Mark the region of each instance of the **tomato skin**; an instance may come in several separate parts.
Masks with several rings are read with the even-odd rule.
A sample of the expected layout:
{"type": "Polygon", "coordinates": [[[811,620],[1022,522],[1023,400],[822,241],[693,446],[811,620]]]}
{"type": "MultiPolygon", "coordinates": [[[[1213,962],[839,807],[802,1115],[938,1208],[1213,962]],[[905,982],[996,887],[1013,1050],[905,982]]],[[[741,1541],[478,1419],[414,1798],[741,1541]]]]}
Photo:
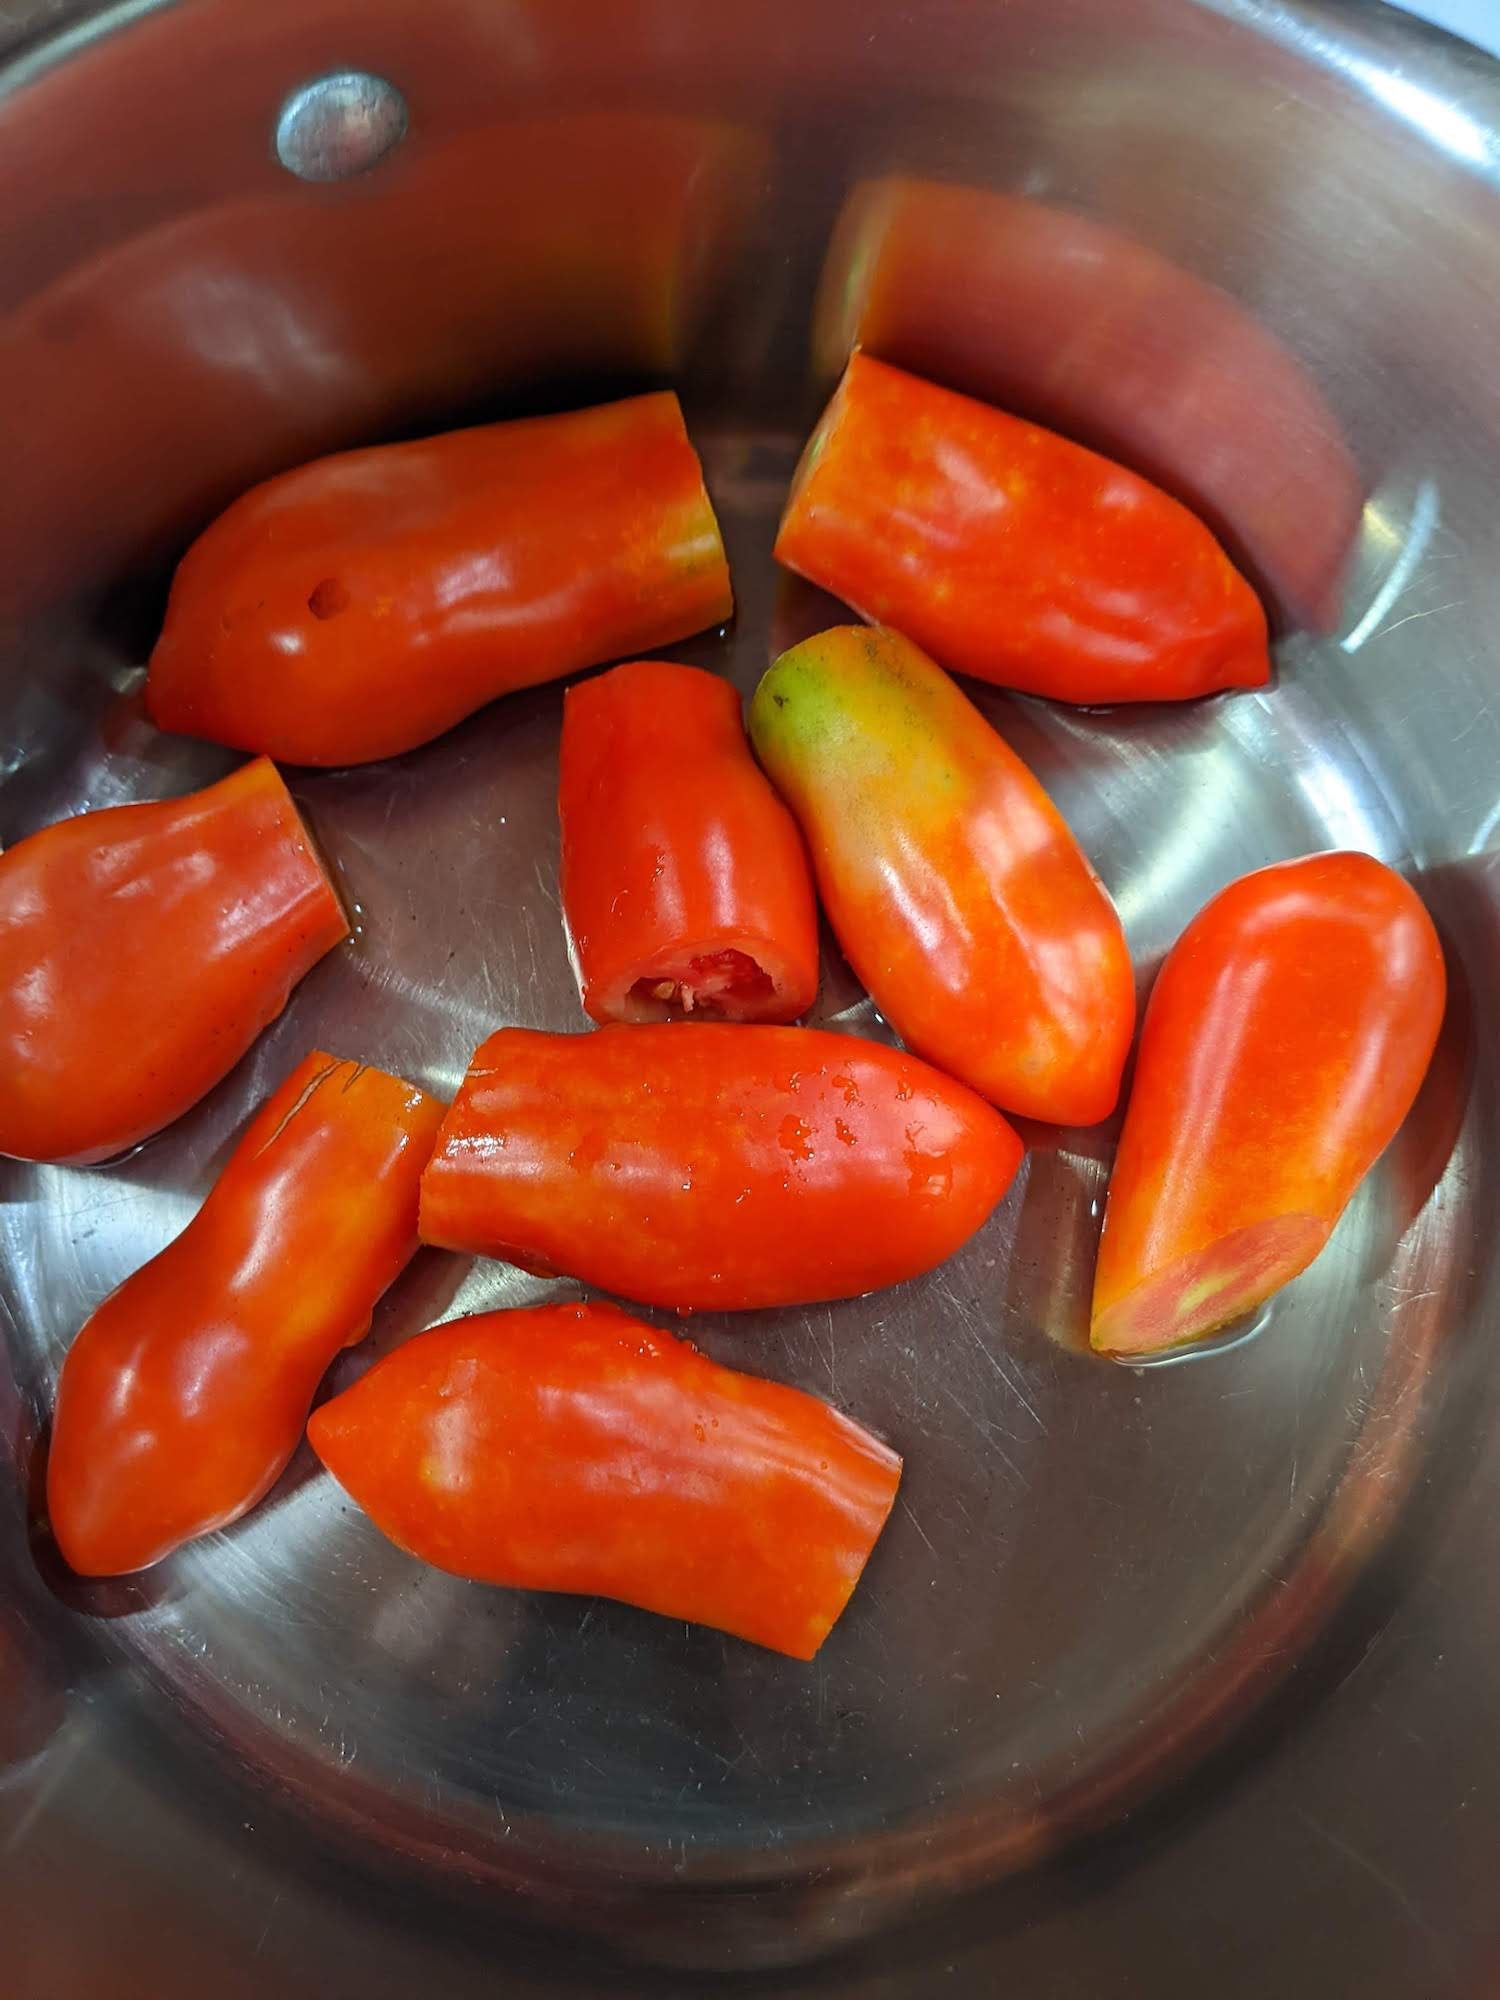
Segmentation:
{"type": "Polygon", "coordinates": [[[1227,530],[1290,622],[1332,632],[1339,622],[1344,572],[1358,534],[1367,488],[1335,414],[1295,355],[1237,301],[1126,234],[1049,202],[949,183],[891,177],[857,184],[841,213],[820,286],[816,348],[820,370],[835,377],[856,344],[881,359],[1029,418],[1121,461],[1174,493],[1209,524],[1227,530]]]}
{"type": "Polygon", "coordinates": [[[147,677],[146,706],[158,726],[305,764],[339,766],[397,754],[431,739],[500,694],[686,636],[729,617],[733,599],[720,534],[675,395],[659,392],[585,410],[458,431],[425,440],[341,453],[285,473],[247,492],[201,535],[180,563],[147,677]]]}
{"type": "Polygon", "coordinates": [[[946,674],[898,632],[847,625],[821,633],[784,653],[765,674],[751,704],[750,729],[758,755],[807,833],[822,902],[849,963],[908,1046],[1008,1111],[1067,1124],[1095,1123],[1113,1110],[1135,1020],[1134,980],[1120,918],[1083,852],[1037,780],[946,674]]]}
{"type": "Polygon", "coordinates": [[[315,1388],[337,1351],[365,1335],[375,1303],[415,1252],[419,1180],[444,1108],[412,1085],[367,1066],[317,1053],[307,1057],[253,1118],[195,1219],[174,1241],[115,1290],[94,1312],[73,1341],[60,1375],[48,1467],[48,1505],[52,1528],[65,1559],[83,1575],[123,1574],[150,1566],[185,1541],[235,1520],[256,1504],[287,1465],[299,1441],[315,1388]]]}
{"type": "Polygon", "coordinates": [[[562,834],[562,899],[585,1009],[596,1022],[662,1020],[678,1009],[654,992],[663,985],[685,986],[684,974],[696,961],[736,953],[760,972],[760,989],[702,1002],[728,1019],[792,1020],[812,1006],[818,983],[817,907],[805,851],[795,822],[752,757],[742,725],[739,695],[730,683],[698,668],[658,661],[628,663],[569,689],[564,708],[559,805],[562,834]]]}
{"type": "Polygon", "coordinates": [[[1092,1336],[1096,1349],[1123,1356],[1191,1343],[1257,1306],[1314,1260],[1358,1185],[1403,1122],[1425,1075],[1443,1018],[1446,984],[1441,945],[1420,898],[1394,871],[1362,853],[1332,852],[1266,867],[1231,884],[1198,913],[1166,958],[1146,1010],[1136,1071],[1110,1187],[1095,1281],[1092,1336]]]}
{"type": "Polygon", "coordinates": [[[312,1416],[307,1436],[326,1467],[393,1543],[439,1568],[488,1584],[605,1596],[725,1631],[805,1661],[812,1658],[846,1605],[893,1505],[901,1470],[900,1456],[847,1418],[803,1391],[728,1370],[685,1343],[604,1304],[566,1304],[487,1313],[443,1324],[405,1343],[312,1416]]]}
{"type": "Polygon", "coordinates": [[[783,564],[832,592],[869,620],[897,627],[948,669],[1061,701],[1095,704],[1190,698],[1227,687],[1264,685],[1269,676],[1266,618],[1261,603],[1199,520],[1149,482],[1057,435],[856,352],[805,453],[780,528],[774,552],[783,564]]]}
{"type": "Polygon", "coordinates": [[[270,761],[257,758],[217,783],[180,798],[86,812],[28,836],[0,858],[0,1153],[29,1160],[88,1164],[112,1157],[169,1125],[223,1078],[286,1003],[292,989],[320,958],[348,935],[348,920],[285,786],[270,761]]]}
{"type": "Polygon", "coordinates": [[[972,1092],[902,1052],[848,1035],[776,1026],[657,1024],[569,1036],[505,1028],[482,1044],[446,1118],[422,1187],[421,1231],[424,1242],[504,1259],[534,1271],[561,1271],[623,1296],[666,1307],[746,1309],[848,1297],[898,1282],[942,1262],[981,1225],[1009,1186],[1022,1158],[1022,1143],[1002,1118],[972,1092]]]}

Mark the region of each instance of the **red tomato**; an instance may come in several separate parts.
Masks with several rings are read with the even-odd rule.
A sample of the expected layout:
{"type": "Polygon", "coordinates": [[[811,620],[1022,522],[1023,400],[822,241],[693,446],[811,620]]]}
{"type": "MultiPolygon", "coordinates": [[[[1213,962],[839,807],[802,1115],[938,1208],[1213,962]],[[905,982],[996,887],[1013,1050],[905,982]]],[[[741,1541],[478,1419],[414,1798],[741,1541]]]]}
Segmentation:
{"type": "Polygon", "coordinates": [[[0,860],[0,1153],[33,1160],[90,1163],[119,1153],[174,1121],[222,1079],[286,1003],[292,988],[349,930],[343,909],[277,770],[261,758],[197,793],[173,800],[111,808],[61,821],[23,840],[0,860]]]}
{"type": "Polygon", "coordinates": [[[901,1281],[943,1261],[981,1225],[1009,1186],[1022,1157],[1021,1142],[1003,1119],[974,1094],[903,1052],[849,1036],[787,1027],[665,1024],[565,1036],[507,1028],[481,1045],[444,1124],[422,1187],[422,1240],[548,1272],[562,1271],[630,1298],[669,1307],[755,1308],[851,1296],[901,1281]]]}
{"type": "Polygon", "coordinates": [[[1096,1349],[1126,1356],[1190,1343],[1253,1309],[1313,1261],[1358,1185],[1399,1128],[1427,1071],[1445,1008],[1445,970],[1438,937],[1418,896],[1396,873],[1362,853],[1326,853],[1265,868],[1225,888],[1190,924],[1163,964],[1146,1012],[1133,1086],[1110,1187],[1095,1282],[1092,1336],[1096,1349]]]}
{"type": "Polygon", "coordinates": [[[867,618],[899,628],[946,666],[1010,687],[1080,704],[1189,698],[1226,687],[1263,685],[1269,674],[1265,612],[1201,521],[1132,472],[1052,433],[857,353],[803,457],[775,545],[779,561],[840,597],[867,618]]]}
{"type": "Polygon", "coordinates": [[[878,628],[847,626],[821,633],[784,653],[764,675],[751,706],[754,747],[807,833],[823,902],[844,952],[883,1014],[910,1047],[1011,1112],[1070,1124],[1092,1124],[1113,1110],[1136,1016],[1133,975],[1120,919],[1095,873],[1037,780],[946,675],[899,633],[878,628]]]}
{"type": "Polygon", "coordinates": [[[663,391],[591,409],[335,455],[279,476],[245,494],[187,551],[174,580],[163,631],[150,661],[146,698],[151,717],[162,727],[307,764],[342,765],[391,755],[427,741],[500,694],[689,635],[730,616],[733,596],[717,525],[675,396],[663,391]]]}
{"type": "Polygon", "coordinates": [[[77,1334],[60,1376],[48,1467],[48,1507],[54,1533],[66,1561],[84,1575],[120,1574],[147,1567],[187,1540],[238,1519],[266,1493],[295,1451],[315,1389],[336,1352],[365,1335],[374,1305],[416,1249],[418,1187],[443,1107],[408,1083],[363,1065],[315,1053],[261,1106],[197,1215],[184,1232],[108,1297],[77,1334]]]}
{"type": "Polygon", "coordinates": [[[402,1345],[311,1417],[308,1439],[333,1475],[397,1546],[443,1569],[485,1583],[604,1596],[726,1631],[799,1659],[811,1659],[846,1606],[893,1505],[902,1466],[899,1456],[847,1418],[801,1391],[738,1373],[608,1305],[574,1304],[489,1313],[441,1325],[402,1345]]]}
{"type": "Polygon", "coordinates": [[[1122,461],[1173,492],[1209,523],[1223,525],[1295,621],[1332,631],[1340,614],[1344,573],[1360,527],[1367,488],[1336,416],[1293,352],[1241,303],[1126,234],[1051,203],[953,183],[891,178],[857,184],[839,218],[820,287],[816,345],[820,367],[836,375],[855,344],[881,359],[1030,418],[1122,461]]]}
{"type": "Polygon", "coordinates": [[[570,688],[565,703],[561,756],[562,898],[585,1010],[598,1022],[662,1020],[676,1013],[709,1012],[734,1020],[789,1021],[807,1010],[817,994],[819,948],[816,903],[805,852],[794,821],[754,762],[744,735],[738,694],[731,684],[695,667],[642,660],[570,688]]]}

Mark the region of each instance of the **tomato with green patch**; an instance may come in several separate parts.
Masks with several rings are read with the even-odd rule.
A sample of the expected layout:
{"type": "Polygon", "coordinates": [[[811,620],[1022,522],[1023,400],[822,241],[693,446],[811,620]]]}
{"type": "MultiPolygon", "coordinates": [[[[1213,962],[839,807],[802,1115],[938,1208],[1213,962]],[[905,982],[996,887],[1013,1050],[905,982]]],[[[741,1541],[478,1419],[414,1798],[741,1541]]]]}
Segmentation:
{"type": "Polygon", "coordinates": [[[1114,1107],[1134,1025],[1134,978],[1119,916],[1085,855],[1037,779],[948,676],[905,637],[888,629],[846,625],[822,633],[785,652],[765,674],[752,702],[749,727],[759,757],[803,826],[823,904],[846,956],[881,1011],[911,1048],[1009,1111],[1072,1125],[1105,1118],[1114,1107]]]}

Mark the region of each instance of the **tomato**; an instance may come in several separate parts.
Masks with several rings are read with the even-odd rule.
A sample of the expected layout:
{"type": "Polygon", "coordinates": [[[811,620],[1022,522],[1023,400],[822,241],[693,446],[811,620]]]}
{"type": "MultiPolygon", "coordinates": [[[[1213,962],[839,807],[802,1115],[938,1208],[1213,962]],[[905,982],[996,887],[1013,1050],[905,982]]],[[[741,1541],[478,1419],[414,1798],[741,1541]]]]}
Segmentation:
{"type": "Polygon", "coordinates": [[[689,635],[730,616],[733,600],[719,531],[675,395],[662,392],[572,413],[505,423],[327,457],[254,487],[204,532],[180,563],[147,678],[146,705],[158,726],[307,764],[338,765],[385,757],[427,741],[500,694],[689,635]]]}
{"type": "Polygon", "coordinates": [[[87,812],[29,835],[0,859],[0,1153],[32,1160],[90,1163],[118,1154],[173,1122],[228,1073],[265,1026],[280,1014],[295,983],[348,932],[347,918],[275,766],[260,758],[201,791],[180,798],[87,812]]]}
{"type": "Polygon", "coordinates": [[[738,1020],[789,1021],[807,1010],[817,994],[819,949],[816,900],[797,825],[755,763],[744,736],[738,695],[731,684],[698,668],[644,660],[622,666],[567,691],[561,753],[562,899],[585,1009],[596,1022],[657,1020],[696,1010],[738,1020]]]}
{"type": "Polygon", "coordinates": [[[444,1107],[418,1089],[381,1071],[319,1053],[308,1057],[255,1115],[199,1212],[183,1233],[113,1292],[84,1324],[65,1359],[57,1394],[47,1478],[50,1523],[66,1561],[84,1575],[121,1574],[149,1566],[185,1541],[238,1519],[266,1493],[297,1447],[315,1389],[336,1352],[365,1335],[374,1305],[416,1249],[418,1187],[444,1107]]]}
{"type": "Polygon", "coordinates": [[[823,904],[846,956],[883,1014],[911,1048],[1009,1111],[1070,1124],[1095,1123],[1113,1110],[1134,1026],[1134,979],[1120,919],[1096,874],[1038,781],[943,671],[898,632],[847,625],[817,635],[783,654],[764,675],[751,706],[751,730],[757,753],[807,832],[823,904]]]}
{"type": "Polygon", "coordinates": [[[488,1313],[440,1325],[400,1346],[310,1419],[308,1439],[333,1476],[397,1546],[440,1568],[489,1584],[600,1595],[734,1634],[804,1661],[813,1657],[847,1604],[893,1505],[902,1466],[897,1453],[807,1393],[725,1369],[689,1345],[603,1304],[567,1304],[488,1313]]]}
{"type": "Polygon", "coordinates": [[[1367,488],[1335,414],[1295,354],[1239,302],[1125,233],[1052,203],[953,183],[889,177],[856,185],[839,220],[821,286],[816,344],[823,369],[834,376],[856,343],[878,358],[1033,419],[1131,465],[1228,533],[1292,620],[1333,631],[1340,615],[1344,574],[1359,532],[1367,488]]]}
{"type": "Polygon", "coordinates": [[[1147,1007],[1135,1076],[1109,1192],[1094,1289],[1092,1337],[1095,1347],[1123,1357],[1191,1343],[1258,1306],[1318,1256],[1346,1204],[1406,1116],[1429,1064],[1445,1008],[1445,969],[1437,934],[1417,894],[1388,867],[1361,853],[1334,852],[1267,867],[1230,885],[1199,912],[1167,957],[1147,1007]]]}
{"type": "Polygon", "coordinates": [[[656,1024],[569,1036],[506,1028],[479,1048],[444,1124],[422,1187],[421,1234],[431,1244],[497,1257],[535,1271],[564,1272],[629,1298],[669,1307],[756,1308],[857,1295],[928,1270],[956,1250],[987,1218],[1015,1175],[1023,1149],[1011,1127],[976,1095],[903,1052],[841,1034],[774,1026],[656,1024]]]}
{"type": "Polygon", "coordinates": [[[1263,685],[1269,676],[1266,619],[1260,602],[1200,521],[1178,503],[1126,469],[1048,431],[857,353],[803,456],[774,550],[780,562],[842,598],[863,616],[900,629],[947,667],[1014,688],[1074,703],[1110,703],[1189,698],[1227,687],[1263,685]]]}

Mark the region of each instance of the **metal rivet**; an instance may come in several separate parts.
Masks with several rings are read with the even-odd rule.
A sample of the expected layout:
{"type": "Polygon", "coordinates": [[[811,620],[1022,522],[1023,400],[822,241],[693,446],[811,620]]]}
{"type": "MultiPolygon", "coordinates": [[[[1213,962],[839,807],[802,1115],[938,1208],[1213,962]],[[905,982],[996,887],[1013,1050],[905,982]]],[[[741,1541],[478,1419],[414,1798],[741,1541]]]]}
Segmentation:
{"type": "Polygon", "coordinates": [[[369,170],[399,143],[406,133],[409,115],[403,94],[390,82],[367,72],[350,71],[325,75],[306,84],[288,96],[278,117],[275,145],[278,161],[299,179],[324,182],[337,181],[369,170]]]}

